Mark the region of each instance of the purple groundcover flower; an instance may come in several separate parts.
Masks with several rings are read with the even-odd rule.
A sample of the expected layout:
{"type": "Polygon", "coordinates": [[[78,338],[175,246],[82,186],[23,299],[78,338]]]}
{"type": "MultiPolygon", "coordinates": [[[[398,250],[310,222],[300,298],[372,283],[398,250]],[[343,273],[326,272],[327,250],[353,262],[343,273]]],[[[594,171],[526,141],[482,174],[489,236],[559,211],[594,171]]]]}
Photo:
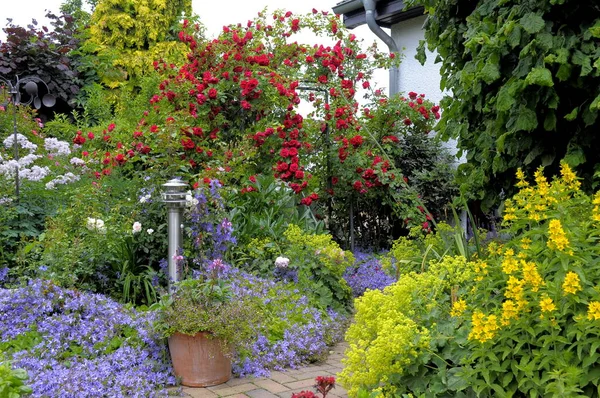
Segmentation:
{"type": "Polygon", "coordinates": [[[285,368],[296,368],[302,364],[316,360],[324,356],[328,349],[328,345],[341,340],[343,336],[345,317],[331,310],[326,312],[310,306],[308,298],[292,285],[258,277],[235,268],[229,268],[224,275],[230,282],[235,297],[252,297],[261,299],[271,316],[283,329],[277,330],[271,323],[267,328],[270,335],[263,333],[258,334],[256,340],[247,343],[243,350],[246,354],[236,359],[233,364],[233,371],[240,376],[251,375],[257,377],[269,376],[271,370],[281,370],[285,368]]]}
{"type": "Polygon", "coordinates": [[[379,260],[372,254],[358,251],[354,253],[355,259],[355,263],[346,269],[343,277],[351,288],[355,297],[362,296],[367,289],[377,289],[381,290],[395,281],[393,277],[389,275],[383,270],[379,260]]]}
{"type": "Polygon", "coordinates": [[[152,330],[154,313],[141,313],[123,306],[101,295],[60,288],[48,281],[34,280],[28,286],[12,290],[0,289],[0,341],[9,343],[16,340],[29,342],[27,348],[17,345],[8,354],[15,367],[27,369],[29,376],[29,384],[33,389],[32,397],[157,397],[168,396],[165,386],[175,382],[164,343],[152,330]]]}

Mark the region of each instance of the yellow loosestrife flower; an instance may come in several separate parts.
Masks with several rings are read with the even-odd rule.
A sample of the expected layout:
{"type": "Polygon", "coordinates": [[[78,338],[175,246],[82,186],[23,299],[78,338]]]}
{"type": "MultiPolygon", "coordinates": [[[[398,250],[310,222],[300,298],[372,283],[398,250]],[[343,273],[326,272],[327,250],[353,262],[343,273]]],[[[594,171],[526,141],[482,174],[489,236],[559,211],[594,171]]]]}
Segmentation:
{"type": "Polygon", "coordinates": [[[540,308],[543,313],[550,312],[551,312],[557,309],[551,298],[547,296],[543,296],[545,297],[540,301],[540,308]]]}
{"type": "Polygon", "coordinates": [[[562,162],[560,171],[562,179],[568,187],[578,192],[581,184],[574,172],[571,169],[568,164],[562,162]]]}
{"type": "Polygon", "coordinates": [[[523,271],[523,278],[525,282],[530,284],[532,292],[537,292],[540,287],[544,285],[544,281],[538,271],[535,262],[528,262],[521,260],[522,267],[523,271]]]}
{"type": "Polygon", "coordinates": [[[521,247],[523,250],[527,250],[529,249],[532,242],[531,239],[527,238],[522,238],[521,241],[521,247]]]}
{"type": "Polygon", "coordinates": [[[569,247],[569,241],[560,221],[555,219],[550,221],[549,228],[549,239],[547,243],[548,247],[553,250],[564,251],[569,247]]]}
{"type": "Polygon", "coordinates": [[[596,301],[593,301],[589,303],[587,316],[588,320],[596,320],[600,319],[600,302],[596,301]]]}
{"type": "Polygon", "coordinates": [[[525,174],[524,173],[521,168],[518,168],[516,173],[516,177],[518,181],[516,184],[516,187],[521,188],[523,188],[529,186],[529,184],[526,180],[525,174]]]}
{"type": "Polygon", "coordinates": [[[595,222],[600,222],[600,192],[599,190],[594,196],[592,203],[594,207],[592,211],[592,220],[595,222]]]}
{"type": "Polygon", "coordinates": [[[486,262],[482,260],[478,260],[478,261],[474,263],[474,271],[477,276],[475,278],[476,281],[481,281],[483,280],[485,275],[488,275],[488,271],[487,268],[488,266],[486,262]]]}
{"type": "Polygon", "coordinates": [[[579,276],[575,272],[571,271],[568,272],[562,285],[562,288],[565,295],[570,294],[575,294],[582,289],[579,276]]]}
{"type": "Polygon", "coordinates": [[[467,308],[467,304],[465,300],[464,299],[460,299],[453,303],[452,309],[450,313],[452,317],[458,317],[462,315],[466,309],[467,308]]]}
{"type": "Polygon", "coordinates": [[[475,311],[472,316],[472,329],[468,337],[470,341],[471,340],[477,340],[483,343],[493,338],[496,332],[499,328],[496,315],[490,315],[486,318],[484,314],[479,311],[475,311]]]}
{"type": "Polygon", "coordinates": [[[509,275],[517,271],[519,268],[517,260],[513,257],[514,253],[513,249],[507,249],[505,252],[505,257],[502,263],[502,269],[505,274],[509,275]]]}
{"type": "Polygon", "coordinates": [[[518,317],[518,309],[513,300],[507,300],[503,303],[502,308],[502,318],[501,322],[503,326],[507,326],[510,322],[511,319],[517,319],[518,317]]]}

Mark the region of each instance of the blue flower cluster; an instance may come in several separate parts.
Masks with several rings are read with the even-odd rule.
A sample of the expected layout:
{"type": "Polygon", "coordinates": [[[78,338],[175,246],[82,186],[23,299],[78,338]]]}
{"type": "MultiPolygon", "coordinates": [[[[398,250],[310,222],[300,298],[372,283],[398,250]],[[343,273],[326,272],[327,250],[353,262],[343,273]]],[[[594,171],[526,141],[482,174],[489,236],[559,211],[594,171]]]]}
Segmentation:
{"type": "Polygon", "coordinates": [[[262,300],[267,318],[264,327],[260,329],[256,339],[248,343],[243,350],[244,354],[234,362],[234,373],[243,376],[252,375],[256,377],[268,376],[271,370],[280,370],[286,368],[295,368],[302,364],[320,359],[327,353],[329,345],[342,339],[344,330],[343,324],[347,321],[345,317],[333,311],[323,312],[311,306],[306,295],[296,289],[294,285],[261,278],[235,268],[230,268],[224,276],[231,281],[232,290],[237,297],[252,297],[262,300]]]}
{"type": "Polygon", "coordinates": [[[373,254],[356,251],[354,254],[355,258],[355,262],[353,266],[348,267],[343,276],[346,281],[352,290],[354,297],[358,297],[364,294],[367,289],[382,289],[395,282],[394,278],[386,273],[382,268],[380,262],[373,254]]]}
{"type": "Polygon", "coordinates": [[[47,281],[35,280],[25,287],[16,289],[0,289],[0,343],[13,361],[13,366],[26,369],[29,375],[28,383],[33,389],[32,397],[139,397],[157,397],[168,396],[164,386],[175,383],[164,343],[152,331],[153,313],[137,313],[101,295],[60,288],[47,281]]]}

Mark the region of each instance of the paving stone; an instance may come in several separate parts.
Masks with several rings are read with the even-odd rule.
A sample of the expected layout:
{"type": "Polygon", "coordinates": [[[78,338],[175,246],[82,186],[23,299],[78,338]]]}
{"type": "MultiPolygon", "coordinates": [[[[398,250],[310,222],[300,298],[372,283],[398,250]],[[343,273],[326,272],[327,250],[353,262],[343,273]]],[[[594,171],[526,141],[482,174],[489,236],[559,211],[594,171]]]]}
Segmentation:
{"type": "Polygon", "coordinates": [[[253,382],[253,380],[246,378],[232,378],[228,382],[224,383],[228,386],[232,387],[253,382]]]}
{"type": "Polygon", "coordinates": [[[264,389],[257,389],[250,391],[246,392],[246,395],[253,398],[278,398],[278,396],[264,389]]]}
{"type": "Polygon", "coordinates": [[[246,383],[237,386],[225,388],[223,389],[213,390],[218,396],[222,397],[234,395],[242,393],[256,389],[256,386],[250,383],[246,383]]]}
{"type": "Polygon", "coordinates": [[[231,398],[247,398],[248,396],[248,395],[240,393],[238,394],[236,394],[224,396],[222,397],[231,398]]]}
{"type": "Polygon", "coordinates": [[[260,381],[255,381],[253,384],[274,394],[282,392],[289,390],[289,388],[273,380],[258,380],[260,381]]]}
{"type": "Polygon", "coordinates": [[[188,396],[194,398],[214,398],[219,396],[215,393],[216,392],[211,391],[206,388],[184,388],[183,391],[188,396]]]}
{"type": "Polygon", "coordinates": [[[286,383],[295,381],[297,380],[293,377],[286,373],[281,372],[277,371],[273,371],[272,370],[270,379],[280,383],[286,383]]]}
{"type": "Polygon", "coordinates": [[[331,373],[324,371],[310,371],[308,372],[300,373],[295,376],[298,380],[303,380],[310,379],[315,385],[315,378],[319,376],[329,376],[332,374],[331,373]]]}
{"type": "Polygon", "coordinates": [[[305,379],[307,380],[302,380],[289,383],[286,383],[285,386],[291,389],[305,388],[310,388],[315,385],[314,379],[305,379]]]}

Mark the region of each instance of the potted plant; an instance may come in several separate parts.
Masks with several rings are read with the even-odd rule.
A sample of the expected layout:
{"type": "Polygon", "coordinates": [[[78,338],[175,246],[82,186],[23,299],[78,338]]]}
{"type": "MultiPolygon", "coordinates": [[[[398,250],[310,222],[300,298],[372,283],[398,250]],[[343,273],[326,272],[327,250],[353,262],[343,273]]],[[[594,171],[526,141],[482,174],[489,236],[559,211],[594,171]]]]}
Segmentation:
{"type": "Polygon", "coordinates": [[[236,349],[254,333],[254,320],[260,312],[257,302],[233,297],[230,284],[219,276],[227,267],[221,259],[216,259],[209,262],[209,272],[197,278],[184,280],[175,284],[173,293],[163,296],[154,308],[159,310],[157,325],[161,332],[167,338],[175,375],[180,378],[183,385],[193,387],[202,387],[220,384],[228,381],[231,376],[231,359],[236,349]]]}

